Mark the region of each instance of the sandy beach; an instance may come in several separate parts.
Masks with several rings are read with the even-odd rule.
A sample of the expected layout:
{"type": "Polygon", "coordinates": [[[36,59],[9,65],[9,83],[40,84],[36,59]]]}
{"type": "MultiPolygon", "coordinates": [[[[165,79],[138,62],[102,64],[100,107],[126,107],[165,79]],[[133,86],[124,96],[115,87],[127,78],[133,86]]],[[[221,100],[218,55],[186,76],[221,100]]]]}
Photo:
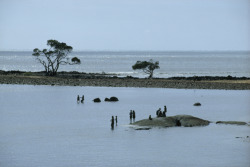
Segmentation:
{"type": "Polygon", "coordinates": [[[191,77],[183,78],[185,77],[163,78],[154,78],[150,79],[146,78],[135,78],[130,76],[126,77],[120,77],[102,74],[90,74],[74,72],[64,72],[58,73],[58,75],[53,77],[49,76],[45,76],[42,72],[11,72],[1,71],[0,76],[0,84],[10,84],[33,85],[44,85],[75,86],[87,86],[120,87],[134,87],[157,88],[166,88],[189,89],[213,89],[236,90],[250,90],[250,79],[244,77],[240,78],[230,77],[191,77]]]}

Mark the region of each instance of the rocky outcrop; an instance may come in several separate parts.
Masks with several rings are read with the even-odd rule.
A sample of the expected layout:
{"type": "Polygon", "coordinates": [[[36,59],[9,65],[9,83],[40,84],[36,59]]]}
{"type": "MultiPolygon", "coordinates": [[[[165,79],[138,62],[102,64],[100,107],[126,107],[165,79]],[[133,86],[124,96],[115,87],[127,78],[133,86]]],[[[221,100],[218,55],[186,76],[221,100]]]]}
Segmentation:
{"type": "Polygon", "coordinates": [[[201,106],[201,103],[197,102],[197,103],[192,104],[195,106],[201,106]]]}
{"type": "Polygon", "coordinates": [[[116,102],[114,101],[119,101],[118,98],[113,96],[114,97],[110,97],[110,101],[116,102]]]}
{"type": "Polygon", "coordinates": [[[111,100],[109,98],[105,98],[104,101],[106,102],[111,100]]]}
{"type": "Polygon", "coordinates": [[[119,101],[117,97],[111,96],[113,97],[107,98],[106,97],[104,101],[109,102],[115,102],[119,101]]]}
{"type": "Polygon", "coordinates": [[[152,118],[152,120],[148,119],[141,120],[134,123],[132,125],[144,126],[151,127],[169,127],[182,126],[186,127],[201,126],[205,126],[209,125],[210,122],[208,120],[204,120],[200,118],[195,117],[190,115],[175,115],[177,116],[160,117],[156,118],[152,118]]]}
{"type": "Polygon", "coordinates": [[[101,102],[100,98],[96,98],[92,101],[97,102],[101,102]]]}
{"type": "Polygon", "coordinates": [[[152,128],[150,127],[139,127],[135,128],[135,130],[150,130],[152,128]]]}
{"type": "Polygon", "coordinates": [[[216,124],[225,124],[238,125],[246,125],[247,123],[246,122],[238,121],[217,121],[216,124]]]}

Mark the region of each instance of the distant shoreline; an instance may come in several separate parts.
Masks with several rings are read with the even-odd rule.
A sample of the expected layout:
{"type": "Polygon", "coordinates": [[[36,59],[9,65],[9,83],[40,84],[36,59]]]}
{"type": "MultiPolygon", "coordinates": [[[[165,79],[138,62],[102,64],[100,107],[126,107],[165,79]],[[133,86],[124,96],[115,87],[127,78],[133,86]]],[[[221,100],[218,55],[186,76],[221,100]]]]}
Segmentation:
{"type": "MultiPolygon", "coordinates": [[[[106,53],[250,53],[250,50],[75,50],[71,52],[73,53],[77,53],[81,52],[90,53],[101,53],[99,52],[106,53]]],[[[33,49],[26,49],[24,50],[0,50],[0,52],[33,52],[33,49]]]]}
{"type": "Polygon", "coordinates": [[[211,89],[234,90],[250,90],[250,78],[244,77],[234,77],[230,76],[224,77],[203,76],[185,77],[158,78],[149,79],[147,78],[138,78],[129,76],[125,77],[116,77],[118,76],[102,73],[89,73],[75,72],[58,72],[58,76],[46,76],[44,72],[35,72],[13,71],[0,71],[0,84],[7,84],[30,85],[43,85],[76,86],[87,86],[110,87],[134,87],[157,88],[165,88],[188,89],[211,89]]]}

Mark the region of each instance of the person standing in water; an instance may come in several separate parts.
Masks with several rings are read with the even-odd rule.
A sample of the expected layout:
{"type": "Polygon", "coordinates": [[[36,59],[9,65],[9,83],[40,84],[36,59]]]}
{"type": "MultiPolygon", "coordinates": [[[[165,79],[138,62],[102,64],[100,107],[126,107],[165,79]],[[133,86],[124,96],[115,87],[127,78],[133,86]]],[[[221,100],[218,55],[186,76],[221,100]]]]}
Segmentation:
{"type": "Polygon", "coordinates": [[[114,116],[112,116],[111,121],[111,128],[114,129],[114,116]]]}
{"type": "Polygon", "coordinates": [[[133,122],[135,122],[135,116],[136,118],[135,114],[135,111],[133,110],[132,112],[133,122]]]}
{"type": "Polygon", "coordinates": [[[80,101],[80,96],[78,94],[77,99],[77,103],[81,102],[80,101]]]}
{"type": "Polygon", "coordinates": [[[115,116],[115,119],[116,125],[117,127],[117,123],[118,121],[117,116],[115,116]]]}
{"type": "Polygon", "coordinates": [[[84,95],[82,95],[81,102],[82,104],[84,101],[84,95]]]}

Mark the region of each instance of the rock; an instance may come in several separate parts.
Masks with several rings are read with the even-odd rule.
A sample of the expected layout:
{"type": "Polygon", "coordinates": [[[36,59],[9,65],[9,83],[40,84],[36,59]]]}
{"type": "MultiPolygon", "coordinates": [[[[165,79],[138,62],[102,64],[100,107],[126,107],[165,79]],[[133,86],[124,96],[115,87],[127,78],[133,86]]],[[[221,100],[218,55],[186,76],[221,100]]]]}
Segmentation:
{"type": "Polygon", "coordinates": [[[248,139],[250,137],[248,136],[244,137],[234,137],[237,138],[248,139]]]}
{"type": "Polygon", "coordinates": [[[113,96],[112,98],[111,96],[109,100],[115,102],[115,101],[119,101],[118,98],[113,96]]]}
{"type": "Polygon", "coordinates": [[[101,102],[100,98],[96,98],[92,101],[97,102],[101,102]]]}
{"type": "Polygon", "coordinates": [[[246,122],[236,121],[217,121],[216,124],[225,124],[238,125],[246,125],[247,123],[246,122]]]}
{"type": "Polygon", "coordinates": [[[173,116],[163,117],[153,118],[152,120],[146,119],[138,121],[132,124],[133,125],[143,126],[152,127],[169,127],[182,126],[186,127],[201,126],[205,126],[209,125],[210,122],[208,120],[204,120],[196,117],[194,117],[190,115],[175,115],[177,116],[173,116]]]}
{"type": "Polygon", "coordinates": [[[110,101],[110,99],[109,98],[105,98],[104,101],[110,101]]]}
{"type": "Polygon", "coordinates": [[[118,98],[113,96],[114,97],[106,98],[105,97],[104,101],[113,102],[119,101],[118,98]]]}
{"type": "Polygon", "coordinates": [[[197,102],[197,103],[192,104],[195,106],[201,106],[201,103],[197,102]]]}
{"type": "Polygon", "coordinates": [[[143,127],[139,128],[135,128],[135,130],[150,130],[152,128],[148,127],[142,128],[143,127]]]}

